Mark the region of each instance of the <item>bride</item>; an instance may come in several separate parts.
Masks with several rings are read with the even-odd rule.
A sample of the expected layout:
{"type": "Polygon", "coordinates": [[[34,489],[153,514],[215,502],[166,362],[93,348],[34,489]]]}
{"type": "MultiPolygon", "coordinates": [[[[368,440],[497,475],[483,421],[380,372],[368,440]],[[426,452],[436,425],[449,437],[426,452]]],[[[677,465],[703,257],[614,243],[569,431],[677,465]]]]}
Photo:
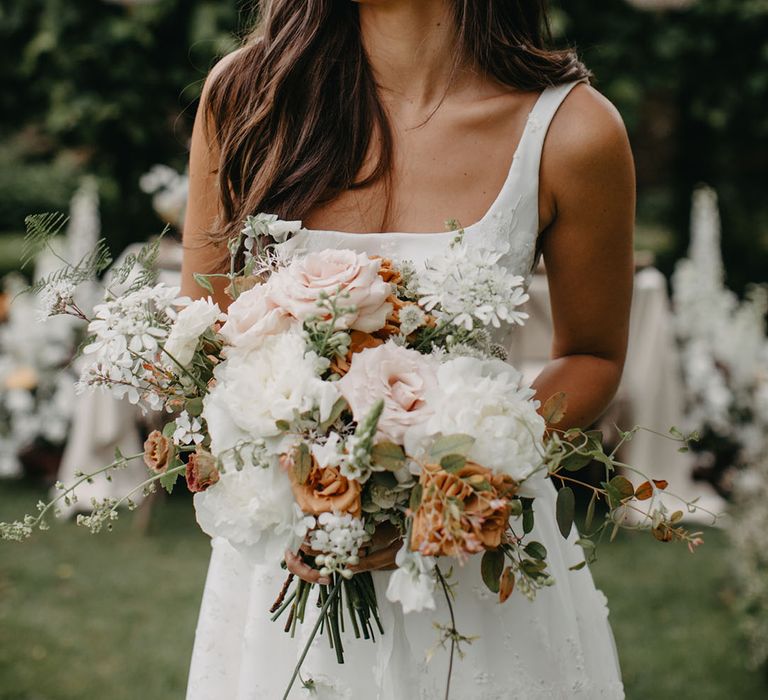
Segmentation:
{"type": "MultiPolygon", "coordinates": [[[[541,400],[561,390],[568,395],[568,412],[556,428],[586,427],[603,412],[618,386],[626,350],[633,267],[634,172],[626,131],[614,107],[589,84],[589,72],[571,51],[547,50],[543,0],[273,0],[265,4],[258,27],[242,47],[219,62],[206,81],[194,129],[190,159],[190,195],[184,233],[183,293],[202,296],[192,274],[216,272],[228,255],[225,242],[238,232],[245,215],[263,211],[302,221],[306,229],[288,242],[294,249],[348,248],[419,262],[450,244],[446,220],[459,221],[468,245],[475,241],[504,245],[503,265],[528,279],[540,256],[545,258],[555,334],[551,360],[532,384],[541,400]]],[[[595,588],[589,569],[569,570],[583,558],[575,531],[563,540],[554,521],[555,486],[545,479],[536,498],[536,539],[546,545],[555,586],[541,590],[533,602],[517,593],[501,606],[483,589],[477,556],[455,571],[457,629],[474,639],[454,665],[450,691],[453,699],[622,698],[624,693],[604,596],[595,588]]],[[[282,569],[248,563],[221,538],[214,538],[189,674],[187,700],[248,700],[281,698],[307,636],[289,637],[267,612],[286,574],[282,569]]],[[[446,624],[449,612],[444,601],[435,610],[405,615],[383,595],[400,541],[372,550],[357,568],[372,570],[385,632],[374,642],[348,643],[345,664],[339,666],[324,637],[315,640],[302,666],[303,688],[298,683],[289,697],[416,699],[444,698],[449,652],[436,645],[435,624],[446,624]]],[[[286,552],[287,568],[311,582],[320,578],[296,553],[286,552]]],[[[222,286],[215,287],[218,303],[228,305],[222,286]]]]}

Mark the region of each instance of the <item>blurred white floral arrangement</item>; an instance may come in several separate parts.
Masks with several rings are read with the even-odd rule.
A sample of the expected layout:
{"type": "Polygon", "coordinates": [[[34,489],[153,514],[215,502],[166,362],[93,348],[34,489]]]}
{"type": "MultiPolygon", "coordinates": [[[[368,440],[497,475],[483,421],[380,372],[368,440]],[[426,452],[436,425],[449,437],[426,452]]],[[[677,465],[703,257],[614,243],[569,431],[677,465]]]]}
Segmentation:
{"type": "MultiPolygon", "coordinates": [[[[0,315],[0,477],[18,476],[22,470],[19,456],[26,450],[41,443],[57,448],[65,443],[72,415],[77,374],[69,365],[83,334],[75,318],[63,316],[48,319],[51,303],[56,300],[49,294],[36,296],[20,294],[27,288],[27,281],[19,273],[11,273],[1,281],[5,312],[0,315]],[[45,323],[36,322],[45,318],[45,323]]],[[[61,266],[60,254],[79,259],[93,249],[100,235],[99,197],[95,180],[86,177],[71,200],[69,220],[60,217],[59,226],[67,229],[59,250],[45,249],[32,259],[23,259],[21,264],[34,263],[34,280],[40,280],[61,266]]],[[[88,310],[99,288],[98,282],[85,280],[78,288],[77,297],[79,306],[88,310]]]]}
{"type": "Polygon", "coordinates": [[[179,173],[168,165],[156,164],[140,178],[139,185],[142,191],[152,196],[153,208],[161,220],[179,230],[182,229],[188,195],[188,175],[179,173]]]}
{"type": "Polygon", "coordinates": [[[753,286],[743,300],[726,287],[720,248],[720,226],[716,193],[705,186],[694,193],[689,257],[679,262],[673,278],[676,328],[681,347],[689,408],[687,428],[698,430],[703,439],[699,444],[707,450],[714,483],[724,495],[730,495],[733,525],[729,530],[733,545],[733,566],[738,590],[735,601],[750,648],[750,660],[755,667],[768,662],[768,338],[766,334],[766,313],[768,309],[768,292],[765,287],[753,286]]]}

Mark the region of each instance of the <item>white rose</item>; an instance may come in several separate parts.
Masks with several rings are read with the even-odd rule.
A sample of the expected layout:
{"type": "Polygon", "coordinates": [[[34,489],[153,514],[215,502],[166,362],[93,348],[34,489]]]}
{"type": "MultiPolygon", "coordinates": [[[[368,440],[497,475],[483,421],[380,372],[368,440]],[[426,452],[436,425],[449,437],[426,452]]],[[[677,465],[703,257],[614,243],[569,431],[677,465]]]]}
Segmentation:
{"type": "Polygon", "coordinates": [[[407,454],[417,456],[425,451],[435,436],[461,433],[471,435],[476,440],[468,454],[469,459],[494,470],[506,473],[518,481],[525,479],[540,465],[545,422],[536,410],[540,402],[533,399],[534,391],[524,383],[521,373],[509,364],[498,360],[482,360],[465,356],[444,362],[437,370],[435,388],[426,395],[426,401],[434,410],[430,418],[424,423],[409,430],[404,437],[407,454]]]}
{"type": "Polygon", "coordinates": [[[380,261],[368,258],[365,254],[347,250],[323,250],[294,258],[289,265],[273,274],[269,293],[270,299],[287,313],[302,321],[319,315],[320,309],[318,302],[322,294],[330,296],[340,293],[339,305],[355,309],[338,320],[337,328],[354,329],[369,333],[381,329],[393,307],[387,300],[391,293],[391,286],[379,276],[380,261]]]}
{"type": "Polygon", "coordinates": [[[435,386],[435,360],[411,349],[388,342],[375,348],[369,348],[353,355],[349,371],[337,382],[339,389],[349,405],[356,421],[362,422],[379,399],[384,401],[384,407],[378,423],[377,438],[402,443],[403,435],[408,428],[423,423],[431,416],[434,409],[425,402],[426,393],[435,386]]]}
{"type": "Polygon", "coordinates": [[[192,301],[179,312],[176,319],[171,328],[163,348],[169,353],[165,357],[164,364],[170,368],[178,370],[175,360],[185,368],[192,361],[200,336],[217,321],[225,318],[218,306],[209,298],[192,301]],[[172,360],[168,355],[172,356],[172,360]]]}
{"type": "Polygon", "coordinates": [[[227,310],[226,322],[222,327],[219,334],[232,346],[252,348],[259,344],[265,336],[284,332],[295,325],[296,321],[283,310],[271,301],[269,294],[269,281],[265,284],[256,286],[240,294],[227,310]]]}
{"type": "Polygon", "coordinates": [[[197,521],[202,530],[212,537],[222,537],[254,562],[279,564],[287,548],[295,548],[299,539],[296,533],[298,518],[288,477],[280,468],[262,468],[257,466],[247,465],[240,472],[231,467],[220,475],[219,481],[204,491],[196,493],[193,499],[197,521]]]}
{"type": "Polygon", "coordinates": [[[396,563],[398,567],[390,576],[386,592],[387,599],[391,602],[400,602],[404,613],[417,612],[427,609],[434,610],[435,606],[434,594],[435,584],[435,578],[433,570],[435,563],[434,558],[424,556],[417,552],[410,551],[406,543],[398,552],[396,556],[396,563]]]}
{"type": "Polygon", "coordinates": [[[280,420],[291,421],[297,413],[318,409],[321,422],[328,417],[339,395],[336,383],[323,381],[318,376],[319,363],[316,354],[306,351],[305,338],[299,330],[292,330],[278,335],[267,336],[259,346],[253,349],[228,348],[225,360],[214,369],[215,385],[204,400],[203,416],[207,422],[211,439],[211,452],[216,455],[234,446],[239,440],[265,438],[269,447],[279,450],[280,438],[285,437],[275,423],[280,420]]]}

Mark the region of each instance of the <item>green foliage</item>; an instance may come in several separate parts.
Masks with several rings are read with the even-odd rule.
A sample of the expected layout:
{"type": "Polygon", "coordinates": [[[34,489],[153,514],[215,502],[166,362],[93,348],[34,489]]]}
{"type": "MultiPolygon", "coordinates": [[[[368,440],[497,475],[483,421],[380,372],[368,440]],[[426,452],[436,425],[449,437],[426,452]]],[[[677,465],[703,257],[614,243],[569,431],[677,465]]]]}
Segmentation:
{"type": "Polygon", "coordinates": [[[673,230],[674,239],[660,260],[666,272],[687,247],[690,198],[695,186],[704,181],[719,192],[724,231],[723,248],[730,286],[741,291],[748,282],[765,281],[768,268],[768,206],[764,195],[768,154],[768,44],[768,3],[763,0],[699,0],[686,11],[642,12],[623,0],[596,5],[588,0],[558,0],[553,3],[553,26],[559,38],[574,44],[596,77],[595,86],[614,102],[628,127],[638,170],[638,212],[641,222],[673,230]]]}
{"type": "MultiPolygon", "coordinates": [[[[9,59],[0,63],[0,79],[5,87],[0,95],[0,142],[21,144],[16,161],[28,170],[25,175],[41,180],[43,171],[62,158],[99,177],[105,231],[109,231],[111,248],[118,251],[127,243],[144,237],[157,226],[148,197],[139,190],[137,179],[155,163],[168,163],[183,170],[187,157],[186,146],[202,82],[215,58],[229,51],[236,43],[234,34],[246,21],[245,0],[164,0],[127,7],[100,1],[84,3],[61,0],[27,0],[16,3],[3,3],[0,13],[0,40],[9,59]]],[[[22,187],[31,201],[21,202],[16,181],[0,174],[0,202],[7,200],[6,185],[14,205],[0,204],[0,230],[19,230],[19,212],[62,207],[58,200],[55,207],[40,206],[39,195],[32,187],[22,187]]],[[[68,196],[68,174],[59,167],[55,188],[68,196]]]]}

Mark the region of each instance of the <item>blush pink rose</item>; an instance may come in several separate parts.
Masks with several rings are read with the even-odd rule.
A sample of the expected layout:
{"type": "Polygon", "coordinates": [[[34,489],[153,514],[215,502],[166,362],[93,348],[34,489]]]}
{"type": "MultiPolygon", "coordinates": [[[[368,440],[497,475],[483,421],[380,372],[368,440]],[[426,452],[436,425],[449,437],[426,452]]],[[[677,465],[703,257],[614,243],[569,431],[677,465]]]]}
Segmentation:
{"type": "Polygon", "coordinates": [[[340,305],[353,308],[356,310],[339,319],[338,328],[358,330],[369,333],[377,331],[385,325],[387,317],[392,312],[392,305],[387,300],[392,291],[391,286],[379,276],[381,261],[350,250],[324,250],[294,258],[287,268],[280,270],[270,278],[271,286],[269,293],[271,300],[283,310],[301,321],[317,316],[320,310],[317,302],[322,294],[333,295],[341,291],[340,305]]]}
{"type": "Polygon", "coordinates": [[[272,301],[269,295],[269,282],[242,292],[227,310],[227,319],[219,332],[228,344],[238,347],[256,347],[264,336],[272,335],[286,331],[296,323],[294,319],[272,301]]]}
{"type": "Polygon", "coordinates": [[[389,342],[377,347],[366,349],[354,355],[348,372],[338,381],[337,386],[349,405],[356,421],[364,420],[373,406],[380,400],[384,399],[384,407],[378,425],[377,439],[386,439],[401,445],[406,430],[427,420],[434,413],[425,400],[425,394],[436,386],[435,361],[419,352],[389,342]]]}

